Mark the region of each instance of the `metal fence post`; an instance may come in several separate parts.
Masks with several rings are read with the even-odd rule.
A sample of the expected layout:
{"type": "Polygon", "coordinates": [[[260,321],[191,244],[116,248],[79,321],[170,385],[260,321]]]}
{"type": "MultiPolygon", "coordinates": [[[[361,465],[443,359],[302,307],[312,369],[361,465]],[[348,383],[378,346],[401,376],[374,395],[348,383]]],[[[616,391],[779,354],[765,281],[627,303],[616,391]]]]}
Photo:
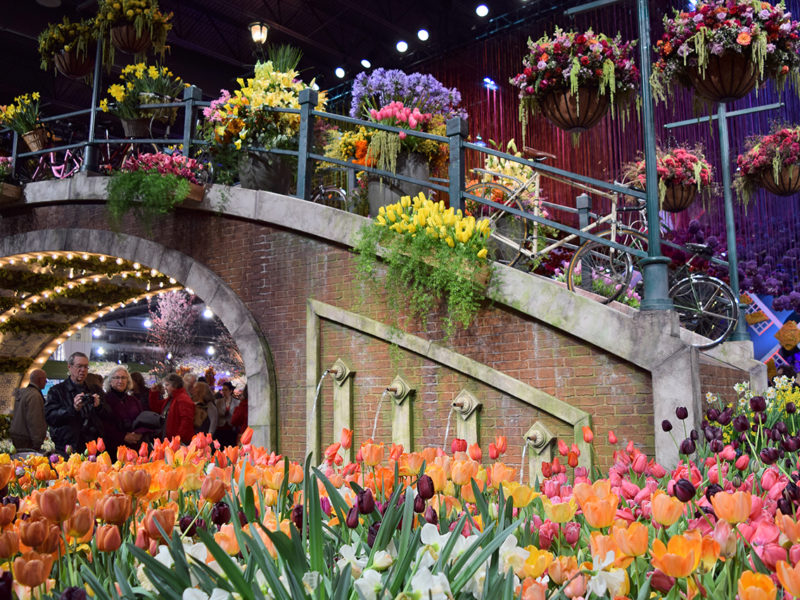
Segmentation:
{"type": "Polygon", "coordinates": [[[195,132],[195,102],[202,100],[202,91],[194,85],[184,89],[183,100],[185,105],[184,110],[183,147],[183,155],[187,157],[191,157],[191,143],[194,138],[195,132]]]}
{"type": "Polygon", "coordinates": [[[463,210],[464,204],[462,195],[465,188],[465,149],[463,145],[468,135],[468,125],[465,119],[457,117],[447,121],[446,128],[446,133],[449,139],[449,166],[448,170],[449,184],[449,204],[455,210],[463,210]]]}
{"type": "MultiPolygon", "coordinates": [[[[579,225],[579,230],[583,230],[590,225],[590,213],[592,206],[591,197],[587,194],[582,194],[576,197],[576,207],[578,211],[579,225]]],[[[592,287],[592,277],[581,277],[580,287],[585,290],[591,291],[592,287]]],[[[581,274],[587,274],[591,268],[588,261],[584,260],[581,264],[581,274]]],[[[581,244],[585,241],[583,237],[579,239],[581,244]]]]}
{"type": "Polygon", "coordinates": [[[95,145],[95,141],[96,137],[95,132],[99,98],[99,88],[101,84],[102,64],[102,56],[103,42],[101,36],[97,42],[94,70],[93,74],[91,108],[87,144],[84,150],[84,158],[83,163],[80,168],[80,172],[95,172],[98,168],[97,149],[95,145]]]}
{"type": "Polygon", "coordinates": [[[318,101],[318,92],[308,88],[300,91],[299,97],[300,111],[300,123],[298,148],[297,197],[310,201],[311,191],[311,162],[308,156],[313,143],[313,117],[312,112],[318,101]]]}

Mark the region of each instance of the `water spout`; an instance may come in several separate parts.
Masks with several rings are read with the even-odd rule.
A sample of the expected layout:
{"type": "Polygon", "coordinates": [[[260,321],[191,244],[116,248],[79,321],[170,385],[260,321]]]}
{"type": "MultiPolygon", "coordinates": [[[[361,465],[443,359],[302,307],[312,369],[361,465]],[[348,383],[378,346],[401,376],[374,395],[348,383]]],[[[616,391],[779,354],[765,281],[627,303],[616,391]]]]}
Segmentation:
{"type": "Polygon", "coordinates": [[[525,458],[528,446],[530,442],[526,437],[525,443],[523,447],[521,461],[520,473],[519,482],[521,485],[523,482],[524,473],[525,467],[525,458]]]}
{"type": "Polygon", "coordinates": [[[447,439],[448,440],[450,428],[452,414],[456,411],[455,402],[448,414],[446,425],[445,433],[442,448],[446,452],[447,439]]]}
{"type": "Polygon", "coordinates": [[[373,425],[372,434],[371,438],[374,443],[376,432],[381,406],[385,397],[391,392],[391,388],[387,388],[382,394],[378,403],[376,411],[373,425]]]}
{"type": "Polygon", "coordinates": [[[322,374],[320,379],[316,388],[313,406],[311,416],[309,423],[313,423],[315,418],[318,402],[319,397],[322,385],[324,380],[328,374],[332,369],[326,369],[322,374]]]}

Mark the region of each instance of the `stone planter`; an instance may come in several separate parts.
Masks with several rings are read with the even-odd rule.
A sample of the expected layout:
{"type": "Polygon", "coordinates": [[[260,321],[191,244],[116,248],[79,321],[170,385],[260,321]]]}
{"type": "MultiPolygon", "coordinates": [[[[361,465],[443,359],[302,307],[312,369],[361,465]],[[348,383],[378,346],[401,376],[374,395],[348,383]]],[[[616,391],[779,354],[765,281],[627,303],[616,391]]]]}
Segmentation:
{"type": "Polygon", "coordinates": [[[755,88],[757,81],[757,68],[749,57],[732,51],[717,55],[709,54],[708,63],[703,76],[698,68],[691,69],[688,73],[689,80],[698,95],[714,102],[728,102],[742,98],[755,88]]]}
{"type": "MultiPolygon", "coordinates": [[[[389,177],[383,177],[371,176],[368,185],[369,216],[377,216],[380,207],[387,206],[399,202],[402,196],[409,196],[413,198],[421,192],[425,193],[427,189],[424,185],[413,184],[389,177]]],[[[397,174],[425,181],[430,177],[429,165],[427,159],[422,154],[402,152],[397,157],[396,170],[397,174]]]]}
{"type": "Polygon", "coordinates": [[[787,196],[792,195],[800,191],[800,165],[791,165],[782,169],[777,180],[775,179],[773,169],[769,168],[762,174],[761,181],[763,187],[771,193],[780,196],[787,196]]]}
{"type": "Polygon", "coordinates": [[[696,185],[685,185],[672,183],[666,186],[665,196],[661,204],[661,210],[672,212],[680,212],[687,209],[695,201],[698,189],[696,185]]]}
{"type": "Polygon", "coordinates": [[[50,143],[48,132],[44,127],[38,127],[32,131],[22,134],[22,137],[27,145],[31,152],[35,152],[43,150],[49,147],[50,143]]]}
{"type": "Polygon", "coordinates": [[[133,24],[116,25],[111,28],[111,40],[115,48],[123,52],[131,54],[141,54],[148,50],[152,45],[151,35],[147,28],[143,28],[140,35],[136,33],[136,29],[133,24]]]}
{"type": "Polygon", "coordinates": [[[552,123],[562,129],[571,133],[579,133],[589,129],[598,123],[608,110],[610,105],[608,94],[600,94],[598,88],[588,87],[583,87],[578,90],[577,96],[567,91],[555,91],[545,96],[540,104],[541,113],[552,123]]]}
{"type": "Polygon", "coordinates": [[[239,180],[242,188],[269,191],[285,195],[289,195],[293,179],[293,174],[290,164],[283,156],[269,153],[248,152],[239,159],[239,180]]]}
{"type": "Polygon", "coordinates": [[[92,72],[95,60],[95,51],[94,47],[90,47],[83,56],[78,55],[77,51],[73,50],[62,50],[53,57],[55,68],[63,75],[69,78],[76,79],[84,78],[92,72]]]}
{"type": "Polygon", "coordinates": [[[22,187],[8,183],[0,183],[0,206],[18,203],[22,198],[22,187]]]}

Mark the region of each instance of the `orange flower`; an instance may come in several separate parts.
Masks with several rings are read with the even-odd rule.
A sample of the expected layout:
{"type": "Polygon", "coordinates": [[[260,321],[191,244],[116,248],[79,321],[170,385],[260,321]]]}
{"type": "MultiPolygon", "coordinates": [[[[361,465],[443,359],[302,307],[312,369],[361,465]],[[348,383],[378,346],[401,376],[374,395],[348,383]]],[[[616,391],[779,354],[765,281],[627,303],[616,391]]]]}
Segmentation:
{"type": "Polygon", "coordinates": [[[343,428],[341,433],[341,437],[340,441],[342,449],[348,449],[352,446],[353,430],[345,428],[343,428]]]}
{"type": "Polygon", "coordinates": [[[701,562],[705,570],[710,570],[714,568],[720,556],[721,550],[720,544],[712,537],[708,536],[704,536],[702,540],[701,555],[701,562]]]}
{"type": "Polygon", "coordinates": [[[34,547],[37,552],[48,553],[52,553],[57,551],[62,544],[61,528],[57,525],[50,522],[46,522],[46,534],[42,542],[34,547]]]}
{"type": "Polygon", "coordinates": [[[42,585],[47,579],[52,569],[54,559],[53,555],[41,554],[32,551],[26,553],[21,556],[16,558],[13,564],[13,571],[14,579],[24,586],[32,588],[42,585]]]}
{"type": "Polygon", "coordinates": [[[19,533],[20,541],[25,545],[32,548],[40,545],[46,538],[48,531],[49,522],[45,519],[41,517],[18,521],[19,533]]]}
{"type": "Polygon", "coordinates": [[[99,527],[96,533],[97,549],[102,552],[114,552],[120,548],[121,544],[121,536],[119,528],[115,525],[107,524],[99,527]]]}
{"type": "Polygon", "coordinates": [[[2,463],[0,466],[0,489],[4,488],[8,483],[11,479],[14,473],[15,469],[14,465],[11,463],[2,463]]]}
{"type": "Polygon", "coordinates": [[[781,584],[785,591],[794,597],[800,597],[800,563],[799,563],[793,567],[785,561],[779,560],[776,565],[776,573],[781,584]]]}
{"type": "Polygon", "coordinates": [[[215,478],[208,476],[203,482],[200,493],[201,497],[208,502],[213,504],[221,500],[226,495],[226,487],[224,483],[221,479],[215,478]]]}
{"type": "Polygon", "coordinates": [[[795,519],[788,515],[784,515],[780,510],[778,510],[774,521],[780,530],[789,540],[793,544],[800,542],[800,524],[795,519]]]}
{"type": "Polygon", "coordinates": [[[5,505],[0,505],[0,527],[6,527],[14,521],[16,514],[16,506],[13,502],[5,505]]]}
{"type": "Polygon", "coordinates": [[[749,571],[743,571],[738,583],[738,596],[739,600],[771,600],[776,598],[776,587],[772,580],[768,575],[749,571]]]}
{"type": "MultiPolygon", "coordinates": [[[[469,487],[471,480],[477,475],[479,468],[479,464],[471,460],[454,460],[451,465],[451,478],[453,483],[457,485],[465,485],[469,487]]],[[[436,490],[443,489],[444,485],[436,490]]]]}
{"type": "Polygon", "coordinates": [[[284,476],[283,470],[273,467],[267,467],[262,473],[261,480],[268,488],[276,491],[280,490],[284,476]]]}
{"type": "Polygon", "coordinates": [[[512,481],[515,479],[516,473],[516,469],[505,465],[500,461],[494,463],[491,467],[487,468],[487,478],[491,476],[491,486],[496,489],[498,488],[501,483],[512,481]]]}
{"type": "Polygon", "coordinates": [[[644,555],[647,551],[649,546],[648,531],[648,527],[639,522],[634,522],[629,525],[627,529],[620,527],[614,526],[611,533],[618,547],[625,555],[634,557],[644,555]]]}
{"type": "Polygon", "coordinates": [[[741,32],[737,37],[737,43],[743,46],[748,46],[751,42],[751,35],[746,32],[741,32]]]}
{"type": "Polygon", "coordinates": [[[156,540],[163,539],[168,541],[175,523],[176,513],[173,508],[162,508],[158,509],[152,509],[148,511],[143,521],[144,528],[149,537],[156,540]],[[165,531],[163,537],[158,525],[165,531]]]}
{"type": "Polygon", "coordinates": [[[7,560],[19,552],[19,536],[14,530],[8,530],[0,533],[0,558],[6,560],[7,560]]]}
{"type": "Polygon", "coordinates": [[[102,464],[95,461],[86,461],[81,463],[76,478],[79,481],[85,483],[91,483],[96,480],[102,464]]]}
{"type": "Polygon", "coordinates": [[[625,568],[632,561],[632,557],[627,557],[620,551],[611,535],[604,535],[597,531],[592,531],[590,538],[590,550],[593,557],[599,557],[603,560],[609,552],[612,552],[615,559],[614,565],[620,567],[625,568]]]}
{"type": "Polygon", "coordinates": [[[77,498],[79,505],[94,509],[99,499],[104,496],[102,491],[96,489],[86,488],[77,491],[77,498]]]}
{"type": "Polygon", "coordinates": [[[547,518],[556,523],[564,523],[571,520],[574,516],[577,509],[577,505],[574,499],[570,498],[569,502],[552,503],[550,499],[545,496],[542,497],[544,511],[547,518]]]}
{"type": "Polygon", "coordinates": [[[361,451],[362,459],[367,466],[376,466],[384,459],[384,444],[365,443],[361,447],[361,451]]]}
{"type": "Polygon", "coordinates": [[[506,453],[507,449],[507,436],[496,436],[495,445],[498,451],[501,455],[506,453]]]}
{"type": "Polygon", "coordinates": [[[686,577],[695,570],[700,559],[702,547],[701,535],[695,530],[682,535],[676,535],[671,538],[666,546],[658,539],[654,539],[651,551],[652,559],[652,565],[671,577],[686,577]]]}
{"type": "Polygon", "coordinates": [[[235,533],[234,526],[230,523],[229,523],[222,526],[219,532],[215,533],[214,536],[216,542],[224,551],[230,555],[235,555],[239,553],[240,549],[235,533]]]}
{"type": "Polygon", "coordinates": [[[106,522],[119,525],[125,522],[132,513],[132,505],[130,496],[122,494],[112,494],[101,498],[97,501],[95,509],[97,518],[106,522]]]}
{"type": "Polygon", "coordinates": [[[548,574],[550,578],[555,584],[560,586],[572,576],[578,569],[577,560],[575,556],[557,556],[550,565],[548,569],[548,574]]]}
{"type": "Polygon", "coordinates": [[[304,475],[302,466],[295,462],[291,462],[289,465],[289,483],[296,484],[302,483],[304,475]]]}
{"type": "Polygon", "coordinates": [[[734,524],[746,521],[752,509],[752,496],[750,492],[737,491],[733,493],[721,492],[714,494],[711,498],[711,503],[718,518],[725,520],[729,523],[734,524]]]}
{"type": "Polygon", "coordinates": [[[684,506],[682,502],[676,498],[672,497],[660,490],[658,490],[653,493],[651,504],[653,518],[662,525],[670,526],[676,522],[681,516],[684,510],[684,506]]]}
{"type": "Polygon", "coordinates": [[[151,474],[142,469],[124,468],[118,475],[120,489],[124,493],[131,496],[136,497],[146,494],[149,490],[151,481],[151,474]]]}
{"type": "Polygon", "coordinates": [[[591,427],[587,426],[583,426],[582,428],[583,438],[586,443],[591,443],[593,440],[594,435],[592,430],[591,427]]]}
{"type": "Polygon", "coordinates": [[[596,528],[609,527],[614,521],[619,497],[610,491],[610,483],[606,480],[598,480],[594,484],[580,483],[575,486],[573,493],[582,509],[584,517],[589,525],[596,528]]]}
{"type": "Polygon", "coordinates": [[[254,431],[251,427],[247,427],[241,436],[240,441],[240,445],[246,445],[251,443],[254,431]]]}
{"type": "Polygon", "coordinates": [[[74,538],[81,538],[91,531],[93,527],[95,519],[94,515],[91,509],[87,507],[80,507],[75,512],[64,524],[63,528],[66,534],[74,538]]]}
{"type": "Polygon", "coordinates": [[[440,465],[431,463],[426,466],[426,474],[432,479],[435,492],[440,492],[444,490],[447,480],[444,470],[440,465]]]}

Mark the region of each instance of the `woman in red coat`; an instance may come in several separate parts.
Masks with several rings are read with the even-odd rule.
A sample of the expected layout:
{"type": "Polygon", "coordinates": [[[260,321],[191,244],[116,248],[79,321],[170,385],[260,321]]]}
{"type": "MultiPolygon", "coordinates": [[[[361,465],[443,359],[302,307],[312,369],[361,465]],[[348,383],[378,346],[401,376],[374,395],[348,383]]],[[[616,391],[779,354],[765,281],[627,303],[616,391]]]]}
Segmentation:
{"type": "Polygon", "coordinates": [[[183,379],[175,373],[171,373],[164,379],[164,387],[168,395],[167,401],[169,405],[167,412],[165,432],[165,438],[180,436],[181,443],[188,444],[194,435],[194,421],[195,405],[191,398],[184,388],[183,379]]]}

